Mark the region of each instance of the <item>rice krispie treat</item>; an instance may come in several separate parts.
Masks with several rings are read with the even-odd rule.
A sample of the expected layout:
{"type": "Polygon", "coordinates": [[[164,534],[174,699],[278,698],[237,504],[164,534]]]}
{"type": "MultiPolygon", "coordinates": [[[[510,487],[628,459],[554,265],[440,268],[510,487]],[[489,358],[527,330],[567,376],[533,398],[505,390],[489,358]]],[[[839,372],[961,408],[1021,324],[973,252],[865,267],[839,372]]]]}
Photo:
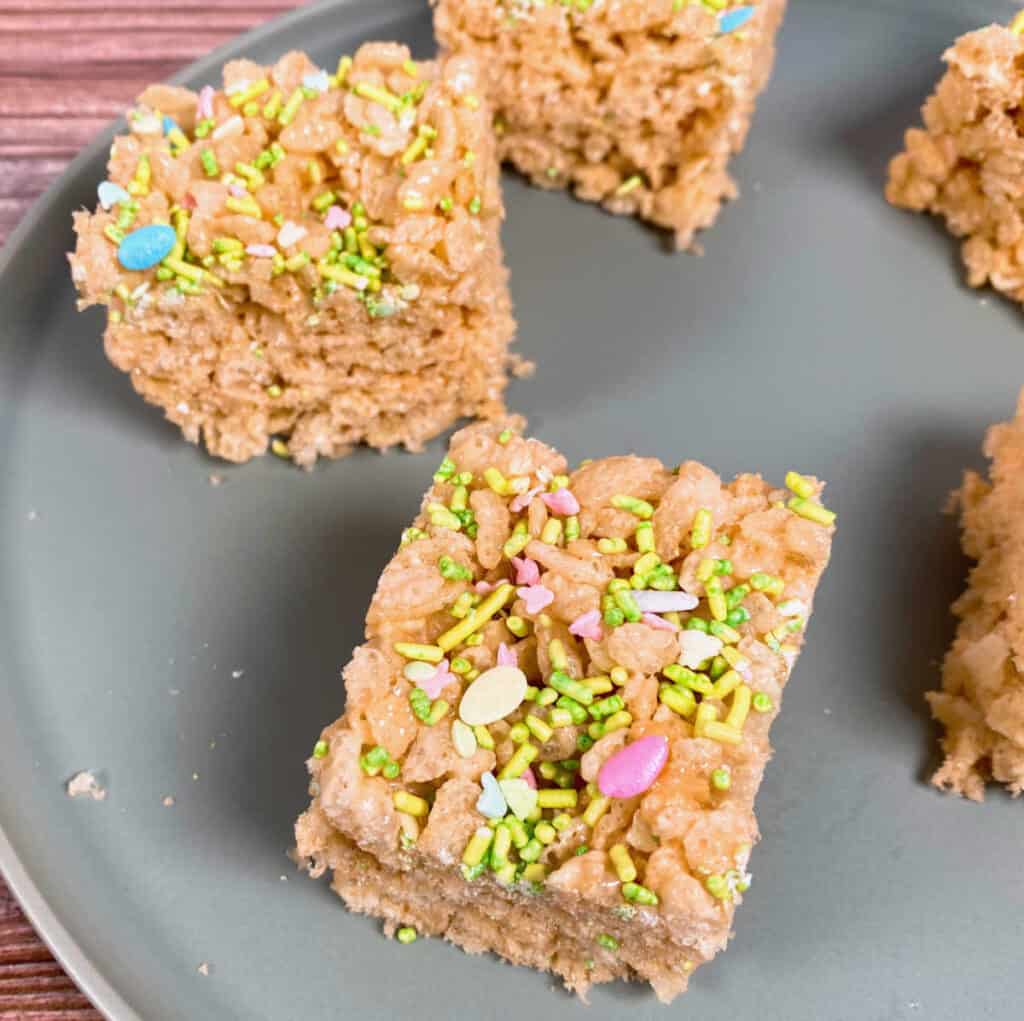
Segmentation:
{"type": "Polygon", "coordinates": [[[991,780],[1004,784],[1014,796],[1024,791],[1024,621],[1024,610],[1017,595],[1024,587],[1024,548],[1020,540],[1024,519],[1024,394],[1020,395],[1015,420],[993,427],[986,437],[985,452],[992,462],[988,481],[969,471],[956,498],[960,507],[965,553],[977,562],[970,573],[967,590],[952,607],[959,620],[956,638],[944,662],[941,690],[927,695],[933,714],[947,729],[942,744],[946,759],[933,778],[935,785],[975,800],[983,801],[985,784],[991,780]]]}
{"type": "Polygon", "coordinates": [[[579,198],[600,203],[610,212],[638,216],[673,231],[678,249],[690,247],[696,232],[714,222],[722,201],[736,196],[737,188],[726,168],[730,157],[742,149],[759,93],[768,80],[774,57],[774,36],[783,16],[786,0],[767,0],[739,5],[733,0],[596,0],[568,3],[552,0],[436,0],[435,29],[440,44],[451,51],[478,56],[490,79],[501,155],[542,188],[571,187],[579,198]]]}
{"type": "Polygon", "coordinates": [[[400,443],[414,449],[461,417],[500,415],[514,325],[499,239],[502,208],[491,116],[471,57],[417,64],[403,45],[367,44],[328,74],[294,51],[269,68],[242,59],[224,66],[224,91],[152,86],[129,116],[130,132],[115,139],[96,213],[76,212],[77,249],[70,258],[81,305],[107,305],[106,350],[111,361],[195,443],[202,437],[210,453],[240,463],[268,449],[308,467],[320,455],[337,458],[361,441],[380,448],[400,443]]]}
{"type": "Polygon", "coordinates": [[[624,456],[583,463],[571,474],[562,455],[499,424],[481,423],[457,433],[411,528],[381,578],[366,620],[366,638],[345,670],[346,714],[324,730],[310,760],[312,805],[297,823],[298,852],[314,875],[333,869],[333,887],[351,909],[385,919],[385,931],[407,941],[420,932],[446,937],[471,953],[493,951],[511,962],[554,972],[582,996],[591,984],[619,978],[647,980],[665,1002],[684,990],[692,971],[725,947],[736,906],[749,886],[748,859],[758,833],[752,804],[770,754],[769,729],[800,646],[819,579],[830,554],[834,514],[819,503],[820,482],[790,472],[788,493],[747,474],[727,484],[695,461],[670,471],[655,459],[624,456]]]}
{"type": "Polygon", "coordinates": [[[1024,303],[1024,136],[1019,115],[1024,88],[1024,42],[1019,33],[1024,27],[1024,19],[1018,17],[1010,28],[994,25],[961,36],[944,55],[948,70],[923,108],[924,128],[911,128],[905,135],[905,150],[890,162],[886,197],[893,205],[942,215],[951,234],[964,239],[962,253],[970,286],[979,288],[987,283],[1016,300],[1024,303]]]}

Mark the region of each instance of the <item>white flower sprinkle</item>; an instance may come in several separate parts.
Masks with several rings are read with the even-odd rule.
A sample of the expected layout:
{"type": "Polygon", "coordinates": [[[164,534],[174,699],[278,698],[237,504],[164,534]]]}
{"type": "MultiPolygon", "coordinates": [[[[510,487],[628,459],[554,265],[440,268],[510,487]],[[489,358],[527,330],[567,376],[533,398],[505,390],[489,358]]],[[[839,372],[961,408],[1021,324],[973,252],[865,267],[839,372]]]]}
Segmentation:
{"type": "Polygon", "coordinates": [[[724,643],[716,637],[697,630],[682,630],[679,635],[680,656],[678,662],[682,665],[691,669],[695,669],[703,662],[716,656],[721,650],[724,643]]]}
{"type": "Polygon", "coordinates": [[[307,229],[291,221],[286,221],[282,226],[277,235],[277,242],[280,247],[286,248],[297,243],[307,236],[307,229]]]}

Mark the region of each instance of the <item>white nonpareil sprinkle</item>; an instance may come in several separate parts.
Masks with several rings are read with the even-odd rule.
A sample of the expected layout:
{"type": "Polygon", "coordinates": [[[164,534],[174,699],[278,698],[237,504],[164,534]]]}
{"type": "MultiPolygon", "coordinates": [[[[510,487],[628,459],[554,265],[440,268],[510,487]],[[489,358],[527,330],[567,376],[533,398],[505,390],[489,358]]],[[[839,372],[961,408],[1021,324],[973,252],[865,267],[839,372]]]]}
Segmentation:
{"type": "Polygon", "coordinates": [[[691,669],[695,669],[703,662],[717,655],[723,647],[723,642],[716,637],[697,630],[682,630],[679,635],[680,656],[678,662],[682,665],[691,669]]]}

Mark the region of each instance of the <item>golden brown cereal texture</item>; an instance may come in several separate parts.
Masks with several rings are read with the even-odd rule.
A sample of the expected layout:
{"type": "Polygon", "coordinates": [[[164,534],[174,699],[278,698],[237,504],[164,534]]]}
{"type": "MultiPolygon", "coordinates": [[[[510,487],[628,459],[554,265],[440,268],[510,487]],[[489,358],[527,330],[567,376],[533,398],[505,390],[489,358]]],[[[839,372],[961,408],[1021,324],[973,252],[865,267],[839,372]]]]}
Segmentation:
{"type": "Polygon", "coordinates": [[[945,658],[941,690],[927,695],[934,716],[947,729],[942,742],[945,760],[933,778],[935,785],[981,802],[987,781],[1003,783],[1014,796],[1024,791],[1024,646],[1024,610],[1017,595],[1024,587],[1024,549],[1020,541],[1024,496],[1024,394],[1013,421],[992,427],[986,439],[985,452],[992,462],[988,479],[968,471],[959,494],[964,551],[975,561],[966,590],[952,608],[959,621],[955,642],[945,658]]]}
{"type": "Polygon", "coordinates": [[[202,439],[210,453],[237,463],[266,452],[274,436],[276,450],[309,467],[320,456],[339,457],[361,442],[383,449],[399,443],[414,450],[462,416],[501,416],[507,371],[519,368],[506,352],[515,329],[498,234],[503,213],[490,111],[476,100],[478,69],[468,57],[412,64],[405,46],[373,43],[359,49],[344,86],[306,96],[287,126],[262,111],[276,92],[286,101],[316,69],[304,54],[290,52],[270,68],[235,60],[224,67],[225,89],[268,80],[250,115],[230,104],[234,92],[217,92],[212,99],[216,128],[197,139],[197,95],[184,89],[155,85],[141,95],[130,133],[114,139],[108,170],[109,180],[128,188],[142,157],[149,157],[153,179],[131,227],[170,222],[175,208],[189,213],[186,241],[189,262],[217,274],[224,286],[205,276],[199,294],[183,293],[174,280],[159,280],[156,270],[126,272],[104,230],[117,222],[119,208],[75,213],[77,246],[70,263],[82,306],[107,305],[106,353],[146,400],[161,407],[191,443],[202,439]],[[332,262],[334,236],[312,203],[329,191],[345,212],[362,202],[369,222],[366,237],[386,262],[382,288],[374,291],[329,281],[320,268],[332,262]],[[421,90],[421,99],[398,113],[351,90],[368,84],[400,96],[421,90]],[[285,153],[250,191],[241,186],[237,166],[256,164],[274,143],[285,153]],[[152,111],[172,115],[193,144],[174,154],[152,111]],[[233,257],[213,247],[222,238],[276,250],[275,261],[263,253],[233,257]],[[436,132],[416,159],[402,160],[423,127],[436,132]],[[255,200],[262,214],[258,218],[226,208],[230,199],[255,200]],[[213,153],[219,172],[210,177],[202,163],[204,150],[213,153]],[[281,236],[282,224],[294,224],[304,236],[281,236]],[[282,273],[282,259],[297,261],[282,273]]]}
{"type": "Polygon", "coordinates": [[[994,25],[961,36],[943,56],[949,68],[922,109],[924,127],[907,130],[904,150],[890,162],[886,196],[892,204],[915,211],[941,215],[952,235],[964,239],[961,251],[970,287],[990,285],[1017,301],[1024,301],[1024,137],[1021,130],[1020,100],[1024,81],[1024,41],[1004,26],[994,25]]]}
{"type": "Polygon", "coordinates": [[[722,202],[739,194],[727,168],[729,159],[743,147],[758,96],[769,77],[774,57],[774,37],[784,15],[785,0],[760,0],[753,18],[737,32],[719,34],[717,16],[706,7],[690,4],[678,9],[673,0],[600,0],[584,13],[558,3],[545,4],[531,0],[434,0],[436,37],[448,51],[477,55],[490,73],[491,96],[498,114],[500,156],[510,161],[536,185],[546,188],[570,187],[580,199],[599,203],[612,213],[638,216],[673,232],[677,249],[690,248],[697,231],[712,225],[722,202]]]}
{"type": "MultiPolygon", "coordinates": [[[[812,609],[815,588],[829,557],[833,528],[801,517],[785,505],[787,494],[750,474],[727,483],[695,461],[671,471],[653,458],[611,457],[569,470],[562,455],[541,443],[516,435],[513,422],[476,424],[458,433],[404,543],[383,572],[367,616],[365,639],[345,669],[346,713],[322,732],[319,753],[310,759],[312,804],[297,824],[298,853],[314,875],[333,870],[333,887],[351,909],[383,918],[389,935],[400,924],[446,938],[471,952],[494,951],[510,961],[552,972],[582,996],[595,981],[645,980],[665,1002],[684,990],[692,972],[726,946],[735,909],[749,880],[746,865],[758,832],[752,804],[771,751],[768,734],[812,609]],[[569,629],[581,614],[605,607],[610,582],[654,567],[638,562],[638,515],[620,507],[622,495],[646,501],[653,529],[650,538],[681,587],[701,601],[677,623],[712,617],[702,564],[718,562],[723,589],[745,613],[730,641],[736,668],[728,690],[708,689],[700,705],[709,717],[674,710],[663,699],[686,636],[665,619],[602,623],[600,636],[576,637],[569,629]],[[528,715],[551,722],[552,734],[526,738],[537,755],[529,769],[540,788],[576,792],[576,806],[542,810],[548,824],[564,811],[563,828],[540,848],[536,876],[524,874],[528,859],[511,848],[508,878],[498,877],[500,862],[466,876],[461,865],[468,844],[486,820],[477,808],[486,771],[499,775],[525,739],[514,735],[528,715]],[[417,716],[407,660],[395,643],[434,643],[461,620],[459,602],[487,600],[497,592],[505,602],[479,629],[480,644],[457,643],[446,653],[452,672],[435,696],[449,707],[433,726],[417,716]],[[535,695],[487,727],[493,745],[457,752],[453,727],[467,685],[511,652],[535,695]],[[666,740],[669,759],[652,787],[631,798],[602,800],[595,784],[603,764],[628,743],[653,734],[666,740]],[[589,678],[599,699],[621,699],[622,715],[605,729],[592,711],[582,723],[560,722],[541,699],[557,668],[576,682],[589,678]],[[627,849],[641,883],[657,903],[630,902],[609,850],[619,843],[627,849]],[[533,610],[517,572],[531,564],[554,601],[533,610]],[[699,510],[713,514],[708,545],[691,549],[690,531],[699,510]],[[377,746],[401,769],[391,778],[360,763],[377,746]],[[734,743],[703,729],[711,715],[721,723],[736,718],[734,743]],[[752,691],[771,699],[741,720],[732,711],[752,691]],[[579,503],[578,515],[544,501],[561,486],[579,503]],[[395,794],[422,797],[425,815],[415,818],[395,804],[395,794]],[[444,508],[464,506],[473,511],[453,530],[444,508]],[[786,588],[771,593],[752,582],[772,575],[786,588]],[[716,769],[729,772],[725,790],[711,781],[716,769]],[[510,560],[509,539],[519,547],[518,568],[510,560]]],[[[728,682],[722,665],[693,664],[728,682]]],[[[823,484],[807,479],[816,499],[823,484]]]]}

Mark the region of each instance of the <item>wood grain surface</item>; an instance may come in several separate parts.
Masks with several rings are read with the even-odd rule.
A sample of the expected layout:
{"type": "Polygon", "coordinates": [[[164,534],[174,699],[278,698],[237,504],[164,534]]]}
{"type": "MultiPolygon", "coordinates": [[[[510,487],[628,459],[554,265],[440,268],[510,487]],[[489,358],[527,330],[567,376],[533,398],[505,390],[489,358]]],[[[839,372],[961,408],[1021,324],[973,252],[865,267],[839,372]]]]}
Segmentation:
{"type": "MultiPolygon", "coordinates": [[[[0,0],[0,245],[28,207],[62,171],[68,162],[108,121],[119,115],[146,84],[163,79],[233,36],[300,4],[286,0],[180,0],[151,8],[121,0],[0,0]]],[[[64,973],[26,921],[0,877],[0,1018],[10,1021],[102,1021],[100,1016],[64,973]]]]}

